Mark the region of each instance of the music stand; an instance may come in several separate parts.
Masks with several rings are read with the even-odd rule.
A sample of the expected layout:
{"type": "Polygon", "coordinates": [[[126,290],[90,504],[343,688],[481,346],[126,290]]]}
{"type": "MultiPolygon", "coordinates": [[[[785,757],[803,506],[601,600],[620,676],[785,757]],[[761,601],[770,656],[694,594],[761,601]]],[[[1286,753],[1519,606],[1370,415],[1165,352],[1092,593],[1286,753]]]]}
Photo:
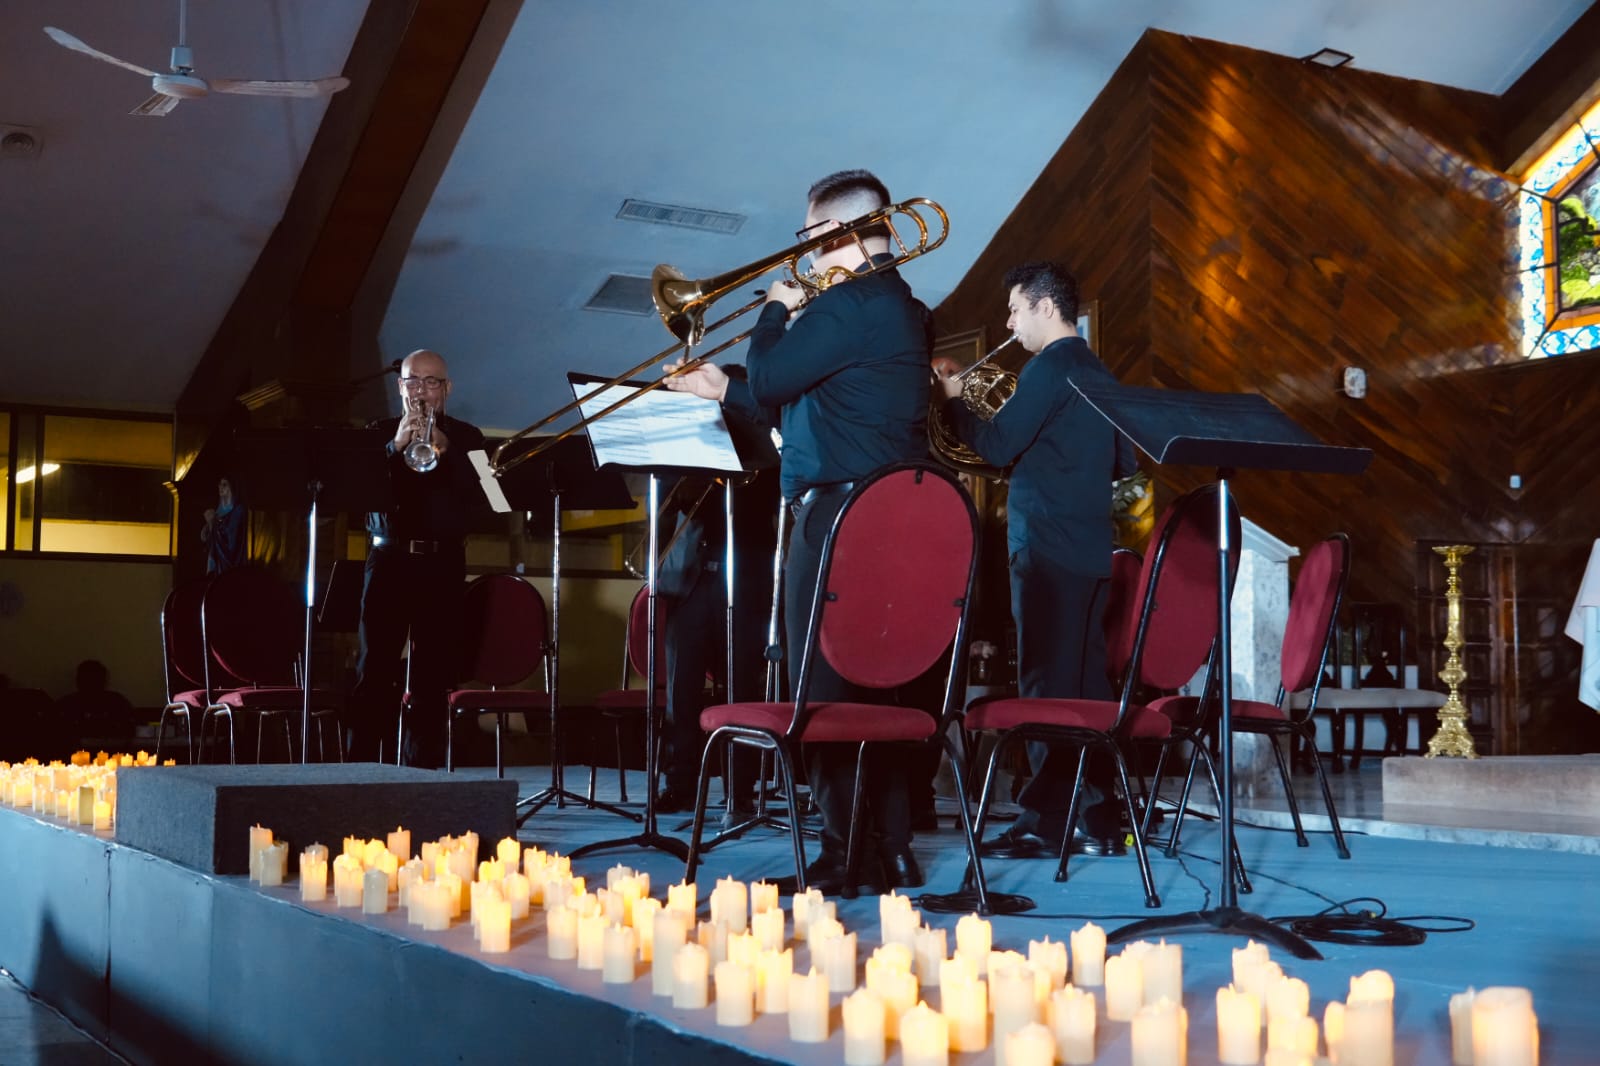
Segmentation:
{"type": "MultiPolygon", "coordinates": [[[[552,532],[552,585],[550,641],[552,668],[550,675],[551,776],[549,786],[517,801],[519,826],[553,800],[562,809],[568,801],[640,821],[638,814],[590,798],[565,788],[565,745],[559,723],[561,540],[561,516],[564,510],[624,510],[636,505],[620,474],[612,470],[597,470],[584,437],[573,436],[547,446],[537,459],[524,462],[497,479],[488,471],[487,458],[473,452],[473,460],[488,490],[496,487],[508,509],[526,512],[529,528],[549,520],[552,532]]],[[[539,440],[533,439],[511,450],[512,457],[540,445],[539,440]]]]}
{"type": "Polygon", "coordinates": [[[1239,909],[1231,844],[1234,832],[1230,588],[1228,579],[1230,480],[1235,470],[1251,469],[1334,474],[1359,474],[1371,463],[1370,449],[1327,445],[1319,441],[1261,395],[1225,394],[1126,386],[1074,384],[1082,396],[1156,463],[1215,467],[1219,491],[1218,600],[1220,792],[1219,803],[1220,852],[1218,906],[1209,909],[1139,920],[1108,933],[1108,942],[1119,943],[1142,937],[1192,931],[1213,932],[1260,939],[1278,945],[1300,958],[1319,959],[1323,956],[1303,937],[1260,916],[1239,909]]]}
{"type": "MultiPolygon", "coordinates": [[[[682,841],[657,830],[656,779],[658,773],[656,685],[657,675],[657,592],[659,528],[659,489],[662,476],[741,474],[749,469],[730,433],[719,404],[683,393],[649,390],[640,382],[604,388],[605,380],[588,374],[567,374],[586,416],[618,399],[625,390],[635,390],[636,401],[590,426],[589,440],[596,467],[648,474],[646,713],[646,797],[642,832],[631,837],[590,843],[572,851],[572,857],[620,847],[645,847],[663,851],[688,862],[688,846],[682,841]]],[[[733,540],[731,482],[728,478],[724,508],[730,557],[733,540]]],[[[731,568],[726,577],[729,594],[729,685],[732,681],[731,615],[733,588],[731,568]]]]}
{"type": "Polygon", "coordinates": [[[301,684],[303,693],[301,738],[302,764],[309,762],[309,729],[312,686],[311,655],[316,599],[315,571],[318,511],[322,508],[349,513],[391,510],[393,502],[384,449],[368,429],[293,427],[241,430],[234,434],[233,451],[238,476],[254,508],[293,510],[306,505],[308,535],[305,592],[305,626],[301,684]]]}

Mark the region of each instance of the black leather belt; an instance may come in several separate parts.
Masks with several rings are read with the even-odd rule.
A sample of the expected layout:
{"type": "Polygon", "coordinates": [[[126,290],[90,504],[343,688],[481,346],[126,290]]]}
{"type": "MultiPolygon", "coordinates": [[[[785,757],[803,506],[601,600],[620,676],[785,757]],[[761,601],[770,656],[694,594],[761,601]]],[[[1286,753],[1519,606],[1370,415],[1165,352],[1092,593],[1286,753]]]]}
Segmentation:
{"type": "Polygon", "coordinates": [[[390,537],[373,536],[372,541],[374,547],[414,554],[433,554],[455,547],[455,542],[417,539],[405,540],[390,537]]]}
{"type": "Polygon", "coordinates": [[[855,486],[856,481],[846,481],[827,485],[815,486],[806,490],[789,501],[791,512],[795,512],[819,499],[831,496],[848,494],[855,486]]]}

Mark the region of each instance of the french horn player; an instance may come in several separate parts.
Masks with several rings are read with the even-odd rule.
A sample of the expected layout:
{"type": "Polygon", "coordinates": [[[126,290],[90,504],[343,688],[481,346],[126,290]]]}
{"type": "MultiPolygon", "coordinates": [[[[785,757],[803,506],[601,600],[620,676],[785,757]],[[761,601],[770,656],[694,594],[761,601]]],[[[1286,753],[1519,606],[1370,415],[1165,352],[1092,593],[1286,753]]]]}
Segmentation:
{"type": "MultiPolygon", "coordinates": [[[[1109,574],[1113,541],[1106,486],[1136,468],[1132,445],[1073,388],[1073,382],[1114,383],[1114,378],[1078,332],[1078,286],[1070,272],[1055,263],[1029,262],[1012,269],[1004,278],[1009,327],[1020,346],[1033,355],[1017,375],[1013,394],[986,420],[962,401],[962,382],[949,373],[934,382],[945,398],[940,413],[953,436],[992,468],[1009,469],[1007,532],[1013,618],[1017,633],[1020,696],[1055,698],[1111,698],[1101,620],[1104,608],[1103,581],[1109,574]]],[[[985,854],[1012,858],[1059,857],[1077,753],[1051,744],[1028,744],[1034,775],[1019,798],[1023,813],[1008,831],[983,845],[985,854]]],[[[1091,756],[1075,850],[1097,854],[1124,853],[1110,767],[1091,756]]]]}

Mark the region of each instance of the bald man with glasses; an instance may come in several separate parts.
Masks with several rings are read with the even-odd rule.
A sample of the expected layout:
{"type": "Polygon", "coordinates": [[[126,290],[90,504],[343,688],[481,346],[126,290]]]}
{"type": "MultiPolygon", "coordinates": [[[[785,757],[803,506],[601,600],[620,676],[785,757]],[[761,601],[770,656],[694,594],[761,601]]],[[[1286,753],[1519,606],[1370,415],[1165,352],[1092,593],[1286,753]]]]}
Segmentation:
{"type": "Polygon", "coordinates": [[[400,702],[407,676],[402,653],[410,636],[408,737],[402,756],[408,765],[434,769],[444,762],[447,721],[445,693],[457,680],[461,666],[460,617],[465,578],[464,542],[470,517],[484,505],[467,453],[484,446],[480,429],[444,413],[451,389],[446,362],[438,352],[415,350],[402,361],[398,388],[403,414],[371,423],[375,446],[385,451],[394,503],[390,511],[369,513],[367,527],[370,538],[360,612],[360,654],[350,716],[348,757],[354,761],[377,761],[381,751],[393,755],[400,702]],[[406,451],[426,433],[438,459],[431,469],[415,470],[406,462],[406,451]]]}

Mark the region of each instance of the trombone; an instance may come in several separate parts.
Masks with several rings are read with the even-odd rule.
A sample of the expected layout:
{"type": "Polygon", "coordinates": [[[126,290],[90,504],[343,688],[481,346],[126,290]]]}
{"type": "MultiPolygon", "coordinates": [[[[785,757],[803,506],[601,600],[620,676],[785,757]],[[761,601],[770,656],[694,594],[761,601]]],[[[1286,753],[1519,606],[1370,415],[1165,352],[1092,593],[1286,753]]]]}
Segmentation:
{"type": "MultiPolygon", "coordinates": [[[[836,282],[865,276],[899,266],[940,246],[949,234],[948,214],[936,202],[925,198],[913,198],[878,209],[845,225],[733,270],[701,280],[690,280],[666,263],[655,268],[652,275],[652,295],[658,315],[679,342],[596,387],[583,401],[622,383],[679,352],[693,349],[706,337],[766,302],[763,293],[728,315],[706,326],[703,317],[716,300],[781,267],[789,280],[805,289],[807,301],[836,282]],[[799,263],[804,257],[832,245],[854,240],[869,266],[860,271],[834,266],[821,275],[801,270],[799,263]],[[891,240],[894,258],[874,265],[866,251],[865,239],[886,236],[891,240]],[[894,223],[897,215],[915,228],[916,238],[907,243],[894,223]]],[[[489,466],[498,477],[675,377],[689,372],[751,336],[748,330],[689,360],[680,368],[641,387],[555,435],[543,437],[532,447],[508,458],[507,449],[581,407],[582,400],[571,401],[509,437],[495,451],[489,466]]]]}

